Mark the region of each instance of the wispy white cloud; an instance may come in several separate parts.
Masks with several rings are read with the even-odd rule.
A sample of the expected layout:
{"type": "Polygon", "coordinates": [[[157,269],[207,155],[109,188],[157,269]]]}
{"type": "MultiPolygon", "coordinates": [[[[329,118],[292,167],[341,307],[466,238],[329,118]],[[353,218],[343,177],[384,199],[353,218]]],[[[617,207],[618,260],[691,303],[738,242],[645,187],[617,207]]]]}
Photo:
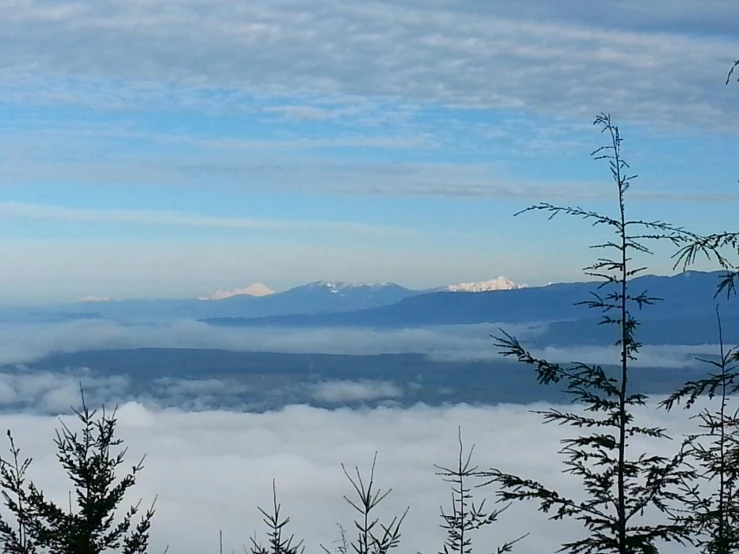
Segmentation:
{"type": "Polygon", "coordinates": [[[336,113],[326,109],[311,106],[289,105],[268,107],[263,110],[267,113],[274,113],[282,116],[287,119],[301,120],[306,121],[323,121],[333,119],[338,115],[336,113]]]}
{"type": "MultiPolygon", "coordinates": [[[[318,160],[268,156],[260,160],[234,159],[228,156],[215,160],[196,155],[191,161],[138,159],[135,165],[130,165],[124,160],[86,162],[65,161],[33,163],[29,159],[10,165],[0,177],[0,183],[11,184],[36,183],[51,179],[78,183],[149,184],[154,180],[163,185],[192,185],[216,179],[217,183],[252,190],[274,189],[295,192],[318,192],[343,195],[374,195],[378,196],[501,199],[528,201],[599,200],[610,198],[610,190],[601,182],[579,181],[529,181],[509,176],[495,164],[486,164],[354,162],[341,160],[318,160]]],[[[648,184],[630,194],[636,202],[669,202],[682,203],[739,202],[739,193],[722,190],[706,190],[702,192],[686,192],[650,189],[648,184]]],[[[202,217],[195,223],[192,216],[187,216],[189,225],[252,228],[303,227],[300,222],[280,222],[254,221],[247,223],[223,222],[206,224],[202,217]]],[[[174,224],[175,219],[183,220],[184,214],[159,214],[160,224],[174,224]]],[[[217,147],[225,150],[246,147],[238,141],[229,147],[227,140],[217,147]]],[[[317,222],[305,227],[342,226],[343,223],[324,223],[317,222]]],[[[5,207],[4,214],[21,211],[21,207],[5,207]]],[[[93,220],[96,216],[86,215],[87,221],[93,220]]],[[[56,219],[63,219],[61,212],[57,212],[56,219]]],[[[379,141],[389,145],[393,139],[379,141]]],[[[157,216],[134,216],[143,219],[157,216]]],[[[362,226],[346,223],[356,229],[362,226]]],[[[363,141],[369,146],[372,141],[363,141]]],[[[133,217],[118,215],[127,219],[133,217]]]]}
{"type": "Polygon", "coordinates": [[[127,3],[111,0],[58,3],[47,1],[0,4],[4,38],[14,41],[15,47],[1,52],[7,100],[106,103],[110,106],[169,106],[227,111],[243,109],[256,94],[396,97],[412,102],[435,102],[453,106],[522,109],[581,118],[603,109],[642,121],[729,126],[733,95],[722,87],[722,78],[739,45],[725,27],[732,14],[732,2],[715,0],[698,15],[687,3],[659,1],[649,15],[632,1],[610,9],[607,24],[599,13],[570,1],[555,9],[543,1],[492,8],[478,3],[437,1],[422,7],[412,3],[376,1],[338,6],[319,0],[235,4],[222,0],[210,2],[205,13],[197,0],[172,0],[162,3],[127,3]],[[25,80],[30,74],[69,83],[66,88],[55,85],[35,88],[14,84],[13,75],[25,80]],[[96,83],[110,83],[111,95],[92,90],[96,83]]]}
{"type": "Polygon", "coordinates": [[[27,410],[44,413],[67,413],[71,406],[78,406],[80,399],[80,386],[84,387],[86,397],[93,403],[116,403],[130,399],[130,379],[125,375],[113,375],[107,376],[95,375],[85,368],[79,368],[49,372],[33,372],[18,367],[0,372],[0,407],[5,412],[12,411],[13,406],[21,406],[27,410]]]}
{"type": "Polygon", "coordinates": [[[183,142],[189,142],[210,150],[237,150],[294,151],[330,148],[336,149],[343,148],[374,148],[400,150],[409,149],[416,149],[430,146],[432,142],[429,137],[419,136],[341,136],[319,139],[313,138],[270,140],[226,139],[187,137],[178,137],[183,142]]]}
{"type": "Polygon", "coordinates": [[[397,398],[402,397],[404,393],[400,387],[392,383],[380,381],[373,381],[363,380],[361,381],[328,381],[315,384],[312,391],[312,397],[316,400],[332,403],[342,404],[347,402],[368,401],[397,398]]]}
{"type": "MultiPolygon", "coordinates": [[[[409,197],[434,197],[527,200],[594,200],[610,198],[610,188],[592,179],[570,179],[562,172],[543,180],[518,177],[509,162],[523,156],[542,156],[541,164],[554,157],[572,156],[576,163],[585,165],[597,137],[587,125],[588,141],[580,128],[563,124],[560,130],[547,126],[539,128],[529,122],[503,122],[499,125],[448,121],[435,129],[407,127],[389,134],[359,134],[335,129],[329,137],[290,136],[256,139],[239,135],[156,131],[133,125],[61,125],[51,119],[31,123],[27,129],[14,128],[0,138],[6,163],[0,177],[0,184],[15,185],[55,182],[99,185],[103,184],[183,186],[236,187],[245,190],[277,190],[290,192],[409,197]],[[476,161],[458,162],[435,160],[428,155],[455,148],[475,157],[476,161]],[[375,160],[352,159],[352,155],[366,149],[387,151],[375,160]],[[424,159],[388,161],[387,152],[394,158],[399,150],[424,159]],[[147,146],[132,153],[130,140],[147,146]],[[316,154],[323,149],[332,151],[329,156],[316,154]],[[340,155],[339,150],[346,150],[351,156],[340,155]]],[[[655,185],[653,176],[630,194],[636,202],[738,202],[739,194],[721,185],[721,179],[697,192],[666,182],[655,185]]]]}
{"type": "Polygon", "coordinates": [[[287,120],[304,121],[321,121],[336,120],[349,115],[354,116],[361,115],[364,110],[359,106],[342,107],[338,106],[288,105],[282,105],[268,106],[262,109],[264,113],[275,114],[287,120]]]}
{"type": "Polygon", "coordinates": [[[407,228],[346,222],[279,220],[257,219],[234,217],[212,216],[183,212],[148,210],[90,209],[12,202],[0,202],[0,218],[40,219],[45,220],[110,224],[151,225],[226,229],[247,231],[310,230],[340,230],[345,232],[409,236],[418,236],[420,232],[407,228]]]}

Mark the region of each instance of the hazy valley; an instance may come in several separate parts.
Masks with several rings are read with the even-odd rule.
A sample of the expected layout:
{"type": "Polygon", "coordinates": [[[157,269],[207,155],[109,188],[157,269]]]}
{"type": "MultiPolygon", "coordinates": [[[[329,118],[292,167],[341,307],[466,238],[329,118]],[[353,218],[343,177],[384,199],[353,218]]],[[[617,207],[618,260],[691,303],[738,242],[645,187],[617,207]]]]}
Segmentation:
{"type": "MultiPolygon", "coordinates": [[[[325,408],[456,404],[523,404],[542,401],[567,401],[567,396],[556,388],[538,386],[533,372],[500,356],[492,336],[511,331],[536,350],[559,362],[597,362],[614,367],[619,363],[612,336],[578,301],[594,289],[593,283],[584,282],[481,292],[410,291],[396,285],[342,286],[319,283],[263,297],[240,296],[210,301],[147,300],[111,302],[87,302],[43,308],[5,308],[0,334],[10,346],[0,357],[3,382],[9,391],[0,400],[5,411],[43,405],[45,393],[54,390],[57,400],[46,407],[53,410],[73,404],[78,380],[84,382],[96,400],[116,401],[141,400],[174,407],[263,411],[300,403],[325,408]],[[29,397],[23,396],[23,379],[34,379],[39,388],[29,397]],[[44,390],[43,375],[55,375],[44,390]],[[63,382],[68,398],[61,396],[59,385],[63,382]],[[205,310],[218,318],[200,318],[205,310]]],[[[639,332],[645,344],[633,382],[639,392],[660,396],[708,370],[695,359],[717,355],[716,306],[720,305],[725,318],[724,340],[739,342],[734,315],[737,305],[714,297],[718,273],[689,272],[670,277],[641,277],[633,283],[666,300],[648,309],[639,332]]]]}

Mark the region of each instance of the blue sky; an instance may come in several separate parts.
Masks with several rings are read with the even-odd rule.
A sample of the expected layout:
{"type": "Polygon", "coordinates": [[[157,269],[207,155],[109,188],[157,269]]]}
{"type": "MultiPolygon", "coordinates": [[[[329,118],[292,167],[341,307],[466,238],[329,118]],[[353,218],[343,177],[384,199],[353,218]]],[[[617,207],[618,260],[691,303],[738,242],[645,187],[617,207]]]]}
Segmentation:
{"type": "MultiPolygon", "coordinates": [[[[681,1],[669,0],[612,2],[607,21],[591,2],[530,0],[510,4],[459,0],[336,2],[325,0],[258,0],[244,4],[223,0],[159,0],[151,3],[116,0],[0,0],[0,173],[0,302],[46,302],[95,295],[110,297],[194,297],[259,281],[279,290],[314,280],[392,281],[416,288],[502,276],[532,285],[579,278],[592,253],[586,246],[600,238],[583,222],[512,215],[533,202],[547,201],[611,210],[614,190],[606,166],[588,156],[604,139],[590,123],[600,111],[610,112],[625,136],[624,154],[639,177],[631,192],[634,215],[667,220],[703,233],[734,228],[739,200],[739,146],[735,126],[739,84],[724,85],[725,74],[739,54],[734,0],[681,1]]],[[[650,261],[654,272],[670,271],[669,251],[663,249],[650,261]]]]}

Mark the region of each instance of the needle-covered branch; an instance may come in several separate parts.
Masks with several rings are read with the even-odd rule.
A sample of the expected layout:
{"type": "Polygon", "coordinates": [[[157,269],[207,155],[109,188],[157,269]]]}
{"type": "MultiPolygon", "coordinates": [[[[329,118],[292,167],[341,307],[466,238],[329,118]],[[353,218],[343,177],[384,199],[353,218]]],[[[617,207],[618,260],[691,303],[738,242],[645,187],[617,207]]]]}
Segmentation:
{"type": "Polygon", "coordinates": [[[660,404],[669,411],[683,402],[686,409],[693,408],[700,397],[704,396],[715,404],[713,408],[706,407],[693,417],[700,421],[700,432],[689,436],[690,446],[689,454],[699,479],[682,483],[684,496],[683,507],[675,517],[675,522],[691,529],[697,536],[696,545],[708,554],[731,554],[739,551],[739,410],[729,410],[730,396],[739,389],[739,367],[735,364],[737,348],[725,348],[720,315],[717,310],[719,345],[718,359],[698,359],[715,370],[702,379],[689,382],[660,404]]]}

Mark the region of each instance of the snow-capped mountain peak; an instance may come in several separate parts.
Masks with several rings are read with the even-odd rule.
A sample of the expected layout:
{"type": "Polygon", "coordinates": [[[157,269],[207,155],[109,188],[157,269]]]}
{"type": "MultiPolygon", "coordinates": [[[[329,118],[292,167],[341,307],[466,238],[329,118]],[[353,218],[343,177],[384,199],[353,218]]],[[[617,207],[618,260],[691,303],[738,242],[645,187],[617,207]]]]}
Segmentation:
{"type": "Polygon", "coordinates": [[[328,289],[335,293],[345,289],[368,288],[374,288],[374,289],[386,287],[397,286],[397,285],[388,282],[378,283],[350,283],[338,281],[323,281],[318,281],[308,284],[307,287],[324,288],[328,289]]]}
{"type": "Polygon", "coordinates": [[[235,289],[228,291],[219,290],[212,295],[198,298],[200,300],[221,300],[235,296],[244,295],[259,297],[271,295],[275,292],[268,287],[260,283],[256,283],[240,289],[235,289]]]}
{"type": "Polygon", "coordinates": [[[509,290],[525,288],[526,284],[517,284],[502,276],[499,276],[493,279],[485,281],[460,283],[446,287],[445,290],[453,292],[481,292],[501,290],[509,290]]]}

